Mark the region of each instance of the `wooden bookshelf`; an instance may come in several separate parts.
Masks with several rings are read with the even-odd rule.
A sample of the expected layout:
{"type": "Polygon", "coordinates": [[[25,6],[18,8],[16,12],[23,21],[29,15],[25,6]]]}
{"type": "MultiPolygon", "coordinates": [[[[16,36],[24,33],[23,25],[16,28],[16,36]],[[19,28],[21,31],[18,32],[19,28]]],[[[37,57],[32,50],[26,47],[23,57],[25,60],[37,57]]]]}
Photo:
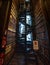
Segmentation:
{"type": "Polygon", "coordinates": [[[48,32],[47,28],[46,21],[43,10],[42,6],[42,2],[43,1],[39,0],[35,7],[34,13],[35,19],[35,23],[36,35],[36,40],[40,41],[39,42],[39,46],[42,48],[39,49],[43,55],[47,57],[49,60],[48,48],[49,48],[48,44],[49,46],[49,42],[48,39],[49,41],[48,36],[48,32]]]}
{"type": "Polygon", "coordinates": [[[12,57],[15,51],[16,41],[15,42],[16,38],[15,40],[16,29],[17,17],[17,5],[15,5],[15,0],[12,0],[12,3],[10,13],[8,26],[7,37],[7,42],[5,52],[5,62],[4,60],[5,65],[7,65],[12,57]]]}

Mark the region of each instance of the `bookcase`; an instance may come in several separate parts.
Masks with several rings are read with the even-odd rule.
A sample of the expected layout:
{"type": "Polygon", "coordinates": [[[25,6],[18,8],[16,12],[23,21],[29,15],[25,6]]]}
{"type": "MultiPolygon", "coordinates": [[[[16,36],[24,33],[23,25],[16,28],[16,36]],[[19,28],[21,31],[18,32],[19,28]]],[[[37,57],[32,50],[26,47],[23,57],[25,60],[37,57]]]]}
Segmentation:
{"type": "Polygon", "coordinates": [[[34,14],[35,20],[35,24],[36,36],[36,40],[38,40],[40,49],[39,48],[40,54],[44,55],[42,56],[46,58],[49,59],[49,55],[48,51],[49,45],[48,32],[46,22],[47,22],[44,14],[42,4],[42,0],[39,0],[36,5],[35,7],[34,14]]]}
{"type": "Polygon", "coordinates": [[[7,42],[5,52],[5,60],[4,61],[5,65],[6,65],[10,62],[9,61],[13,55],[15,51],[16,43],[15,39],[16,40],[15,38],[16,34],[16,30],[17,18],[17,7],[15,1],[16,0],[12,0],[11,8],[10,13],[8,26],[7,35],[7,42]]]}

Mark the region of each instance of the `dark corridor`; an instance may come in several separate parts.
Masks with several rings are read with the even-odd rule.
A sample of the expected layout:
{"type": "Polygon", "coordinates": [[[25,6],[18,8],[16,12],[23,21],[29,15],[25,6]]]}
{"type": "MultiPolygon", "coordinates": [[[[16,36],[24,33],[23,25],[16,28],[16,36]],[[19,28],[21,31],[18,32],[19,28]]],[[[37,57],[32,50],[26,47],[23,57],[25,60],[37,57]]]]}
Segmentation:
{"type": "Polygon", "coordinates": [[[0,65],[50,65],[50,23],[49,25],[50,19],[50,1],[46,0],[0,0],[0,65]]]}

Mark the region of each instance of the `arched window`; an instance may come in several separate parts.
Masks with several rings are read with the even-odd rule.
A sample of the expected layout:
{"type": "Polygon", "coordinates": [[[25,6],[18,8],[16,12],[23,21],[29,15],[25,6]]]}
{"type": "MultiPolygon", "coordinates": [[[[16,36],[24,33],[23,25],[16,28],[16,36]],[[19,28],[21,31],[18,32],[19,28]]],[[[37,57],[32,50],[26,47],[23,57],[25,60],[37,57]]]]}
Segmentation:
{"type": "MultiPolygon", "coordinates": [[[[33,47],[30,48],[29,45],[32,46],[33,40],[32,25],[32,19],[31,10],[30,12],[29,7],[27,11],[27,7],[25,12],[22,11],[22,13],[20,13],[19,18],[19,31],[18,29],[19,33],[18,32],[19,36],[18,38],[20,38],[18,40],[19,44],[22,48],[22,50],[24,46],[25,48],[25,50],[28,51],[33,47]],[[29,11],[28,12],[28,10],[29,10],[29,11]]],[[[31,0],[26,0],[28,2],[31,0]]],[[[28,4],[28,3],[27,2],[27,4],[28,4]]]]}

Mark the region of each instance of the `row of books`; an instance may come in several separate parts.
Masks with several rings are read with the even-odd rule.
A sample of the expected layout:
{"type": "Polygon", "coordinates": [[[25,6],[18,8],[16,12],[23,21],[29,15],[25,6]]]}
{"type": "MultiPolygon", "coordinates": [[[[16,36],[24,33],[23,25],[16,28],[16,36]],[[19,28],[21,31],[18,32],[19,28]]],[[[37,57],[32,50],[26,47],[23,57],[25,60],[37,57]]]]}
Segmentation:
{"type": "Polygon", "coordinates": [[[5,65],[7,65],[8,64],[10,60],[14,53],[14,49],[16,45],[15,39],[16,29],[16,23],[17,11],[16,7],[14,3],[15,0],[12,0],[12,3],[10,13],[9,21],[7,34],[7,43],[5,51],[5,61],[4,59],[5,65]]]}
{"type": "Polygon", "coordinates": [[[10,15],[8,28],[10,30],[11,28],[14,32],[16,29],[16,25],[17,19],[16,21],[17,15],[17,13],[15,4],[12,2],[10,15]]]}
{"type": "Polygon", "coordinates": [[[16,43],[15,40],[16,28],[16,19],[17,15],[16,14],[17,12],[15,4],[14,4],[12,0],[12,3],[10,13],[9,22],[8,26],[7,39],[7,46],[11,44],[12,44],[12,45],[16,43]]]}
{"type": "Polygon", "coordinates": [[[40,53],[44,54],[44,56],[48,57],[48,36],[47,29],[46,22],[43,11],[42,6],[43,5],[39,2],[41,1],[39,1],[36,6],[35,9],[34,13],[35,19],[35,24],[36,34],[36,38],[39,42],[39,44],[41,47],[40,51],[43,51],[40,53]]]}

